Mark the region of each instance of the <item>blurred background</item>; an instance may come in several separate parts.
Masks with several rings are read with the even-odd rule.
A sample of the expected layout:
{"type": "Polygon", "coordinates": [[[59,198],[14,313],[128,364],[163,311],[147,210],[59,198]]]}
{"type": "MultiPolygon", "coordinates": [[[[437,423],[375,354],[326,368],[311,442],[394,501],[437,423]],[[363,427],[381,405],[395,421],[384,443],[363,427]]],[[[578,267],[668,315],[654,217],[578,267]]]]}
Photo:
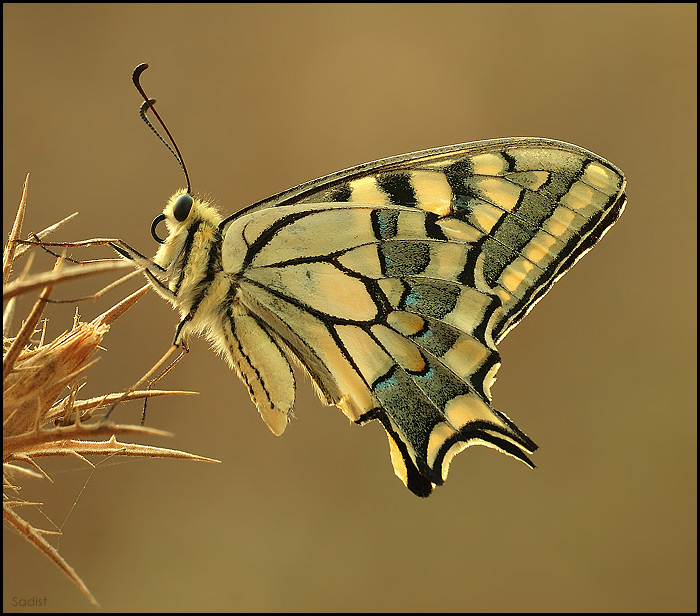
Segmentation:
{"type": "MultiPolygon", "coordinates": [[[[55,238],[119,237],[145,254],[156,253],[149,224],[183,180],[176,162],[141,122],[130,72],[140,61],[151,63],[142,80],[183,151],[195,192],[213,199],[226,214],[301,182],[369,160],[441,145],[506,136],[543,136],[575,143],[608,158],[627,174],[629,205],[621,220],[500,346],[503,362],[493,401],[539,444],[534,471],[486,448],[473,447],[453,460],[449,480],[427,500],[416,499],[393,475],[384,429],[376,422],[361,428],[318,401],[306,379],[299,382],[296,418],[282,439],[271,436],[234,373],[198,339],[191,354],[158,386],[198,390],[200,396],[151,402],[147,423],[176,435],[148,442],[220,459],[221,465],[167,460],[106,460],[94,470],[74,459],[45,462],[54,482],[25,482],[21,497],[46,503],[35,523],[64,530],[57,546],[107,611],[696,611],[696,5],[388,5],[141,5],[3,4],[3,224],[7,235],[28,171],[31,175],[24,233],[41,229],[77,210],[81,214],[55,238]]],[[[99,364],[92,369],[83,397],[129,387],[171,343],[178,315],[150,292],[107,335],[99,364]]],[[[5,530],[3,608],[15,611],[16,600],[46,596],[46,611],[87,611],[93,608],[59,570],[15,533],[5,530]]],[[[144,283],[135,279],[99,301],[80,304],[81,317],[89,320],[144,283]]],[[[70,328],[74,307],[51,307],[49,336],[70,328]]],[[[68,297],[94,290],[112,277],[55,290],[54,297],[68,297]]],[[[139,421],[139,404],[118,409],[121,421],[139,421]]],[[[38,254],[36,269],[53,263],[38,254]]]]}

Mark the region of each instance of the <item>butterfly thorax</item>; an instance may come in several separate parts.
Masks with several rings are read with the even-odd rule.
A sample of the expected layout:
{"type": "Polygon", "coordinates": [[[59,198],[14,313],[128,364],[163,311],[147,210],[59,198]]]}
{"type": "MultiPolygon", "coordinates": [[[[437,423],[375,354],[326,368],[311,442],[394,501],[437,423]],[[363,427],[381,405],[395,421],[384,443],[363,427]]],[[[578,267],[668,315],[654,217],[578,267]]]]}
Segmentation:
{"type": "Polygon", "coordinates": [[[216,209],[205,202],[195,199],[188,217],[182,222],[176,220],[173,215],[173,203],[185,191],[178,191],[169,201],[163,211],[168,232],[167,238],[158,251],[154,259],[156,263],[165,269],[163,281],[174,295],[166,297],[180,313],[183,319],[188,318],[187,331],[201,331],[207,329],[213,320],[222,309],[221,300],[228,292],[230,285],[228,278],[223,272],[221,262],[221,249],[222,237],[219,227],[222,217],[216,209]]]}

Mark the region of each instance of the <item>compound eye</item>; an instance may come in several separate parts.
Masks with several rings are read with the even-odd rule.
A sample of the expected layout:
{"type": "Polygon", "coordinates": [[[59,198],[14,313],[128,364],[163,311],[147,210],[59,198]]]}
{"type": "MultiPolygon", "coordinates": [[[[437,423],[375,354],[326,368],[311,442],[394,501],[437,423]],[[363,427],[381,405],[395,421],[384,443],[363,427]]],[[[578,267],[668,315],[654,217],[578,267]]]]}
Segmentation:
{"type": "Polygon", "coordinates": [[[188,194],[181,194],[176,200],[173,207],[173,216],[177,221],[182,222],[187,219],[193,204],[193,198],[188,194]]]}

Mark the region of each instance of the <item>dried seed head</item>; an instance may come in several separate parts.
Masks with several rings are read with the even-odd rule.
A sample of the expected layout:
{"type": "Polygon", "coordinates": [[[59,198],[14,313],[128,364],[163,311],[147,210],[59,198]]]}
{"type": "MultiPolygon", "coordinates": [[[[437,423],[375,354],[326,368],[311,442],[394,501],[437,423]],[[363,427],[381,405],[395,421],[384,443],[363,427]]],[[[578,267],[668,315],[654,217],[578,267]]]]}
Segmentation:
{"type": "Polygon", "coordinates": [[[28,347],[22,350],[12,372],[5,376],[3,390],[3,415],[4,435],[11,436],[26,433],[51,421],[54,417],[50,410],[66,389],[87,366],[89,361],[110,326],[87,323],[79,323],[73,330],[66,332],[48,344],[34,348],[28,347]]]}

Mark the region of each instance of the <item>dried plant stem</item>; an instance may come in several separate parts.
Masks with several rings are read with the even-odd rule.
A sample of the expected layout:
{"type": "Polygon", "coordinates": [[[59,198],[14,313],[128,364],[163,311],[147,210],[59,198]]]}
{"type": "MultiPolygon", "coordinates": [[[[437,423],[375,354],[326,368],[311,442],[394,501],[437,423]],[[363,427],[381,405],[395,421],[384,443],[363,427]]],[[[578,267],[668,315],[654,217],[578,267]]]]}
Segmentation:
{"type": "Polygon", "coordinates": [[[9,278],[15,258],[15,253],[17,246],[16,242],[19,238],[26,208],[26,201],[28,186],[29,174],[26,175],[22,195],[18,209],[9,238],[3,254],[3,288],[9,278]]]}
{"type": "MultiPolygon", "coordinates": [[[[9,281],[15,261],[32,246],[18,244],[27,200],[28,175],[14,224],[3,253],[3,298],[6,302],[3,317],[3,438],[4,519],[7,523],[58,566],[94,605],[98,603],[78,575],[44,536],[55,532],[36,528],[15,512],[18,507],[40,505],[17,498],[15,482],[32,477],[50,478],[36,462],[39,457],[75,457],[91,465],[88,456],[114,456],[164,458],[212,462],[217,460],[176,450],[116,440],[118,435],[159,437],[172,436],[166,432],[143,426],[118,424],[92,418],[97,411],[110,409],[122,402],[159,396],[186,395],[195,392],[151,390],[136,390],[137,386],[157,370],[173,349],[128,391],[115,391],[85,400],[77,400],[82,381],[96,360],[94,356],[109,328],[151,288],[147,284],[86,324],[75,320],[72,329],[49,341],[45,340],[45,326],[38,342],[34,341],[39,323],[51,301],[50,296],[54,287],[67,281],[132,267],[131,263],[115,261],[66,266],[60,256],[51,272],[30,273],[31,255],[22,274],[13,281],[9,281]],[[17,296],[37,292],[38,296],[15,336],[9,335],[17,296]]],[[[59,227],[65,220],[31,236],[44,237],[59,227]]],[[[121,281],[116,282],[90,297],[96,299],[121,281]]]]}
{"type": "Polygon", "coordinates": [[[15,502],[5,502],[3,508],[3,515],[4,521],[16,530],[21,535],[41,551],[58,567],[70,578],[79,589],[96,607],[100,605],[82,580],[75,571],[65,560],[52,545],[45,540],[42,534],[47,532],[35,528],[30,524],[14,513],[13,507],[19,504],[15,502]]]}

